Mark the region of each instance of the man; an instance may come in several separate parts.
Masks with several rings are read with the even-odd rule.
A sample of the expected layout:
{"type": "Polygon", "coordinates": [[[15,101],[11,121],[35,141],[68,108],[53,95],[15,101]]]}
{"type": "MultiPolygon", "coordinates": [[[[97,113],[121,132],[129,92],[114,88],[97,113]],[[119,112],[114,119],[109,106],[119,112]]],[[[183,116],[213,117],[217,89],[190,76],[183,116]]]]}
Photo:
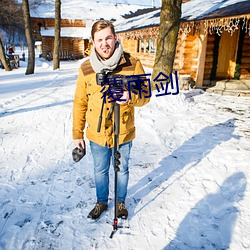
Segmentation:
{"type": "MultiPolygon", "coordinates": [[[[87,122],[86,136],[90,142],[90,146],[94,163],[94,170],[97,202],[95,206],[89,213],[88,218],[97,219],[108,207],[109,183],[109,172],[110,164],[114,150],[113,125],[113,115],[109,118],[111,112],[114,99],[110,98],[105,101],[100,132],[97,132],[98,123],[103,99],[102,86],[97,84],[96,79],[96,74],[102,73],[104,69],[109,71],[113,74],[128,75],[126,76],[145,74],[140,62],[124,52],[122,46],[118,40],[114,30],[113,24],[108,21],[100,20],[93,24],[91,33],[93,44],[93,49],[89,59],[82,64],[79,71],[73,106],[73,138],[75,146],[84,148],[85,144],[83,131],[87,122]]],[[[117,102],[120,106],[120,123],[119,146],[119,151],[121,155],[118,175],[117,214],[118,218],[123,217],[127,218],[128,214],[125,204],[125,200],[127,193],[128,179],[129,175],[128,164],[132,142],[135,137],[134,116],[134,106],[142,106],[149,102],[146,92],[142,92],[141,96],[135,93],[130,93],[124,90],[117,102]]]]}

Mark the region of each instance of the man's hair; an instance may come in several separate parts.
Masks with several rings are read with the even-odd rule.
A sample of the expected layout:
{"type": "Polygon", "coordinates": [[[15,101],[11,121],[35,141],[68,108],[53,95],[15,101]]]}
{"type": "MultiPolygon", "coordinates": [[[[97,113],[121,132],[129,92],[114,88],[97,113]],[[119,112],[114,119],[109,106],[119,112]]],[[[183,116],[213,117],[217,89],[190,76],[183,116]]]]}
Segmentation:
{"type": "Polygon", "coordinates": [[[91,32],[91,37],[93,41],[94,39],[94,34],[99,31],[101,30],[109,27],[111,30],[114,36],[115,36],[115,31],[114,26],[110,21],[104,20],[100,20],[98,21],[93,24],[91,32]]]}

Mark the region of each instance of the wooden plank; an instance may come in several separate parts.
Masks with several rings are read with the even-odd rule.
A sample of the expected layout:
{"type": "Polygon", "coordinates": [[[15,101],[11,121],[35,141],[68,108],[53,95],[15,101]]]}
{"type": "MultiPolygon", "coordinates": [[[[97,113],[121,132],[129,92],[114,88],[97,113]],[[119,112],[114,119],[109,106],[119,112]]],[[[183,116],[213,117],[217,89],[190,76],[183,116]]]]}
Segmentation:
{"type": "Polygon", "coordinates": [[[250,61],[250,57],[245,57],[241,59],[241,66],[245,65],[243,64],[248,64],[250,61]]]}
{"type": "Polygon", "coordinates": [[[200,34],[198,41],[200,42],[199,47],[198,63],[196,78],[194,79],[196,83],[196,86],[200,87],[203,86],[204,73],[205,69],[205,64],[207,67],[206,63],[206,59],[207,41],[207,36],[201,35],[200,34]]]}

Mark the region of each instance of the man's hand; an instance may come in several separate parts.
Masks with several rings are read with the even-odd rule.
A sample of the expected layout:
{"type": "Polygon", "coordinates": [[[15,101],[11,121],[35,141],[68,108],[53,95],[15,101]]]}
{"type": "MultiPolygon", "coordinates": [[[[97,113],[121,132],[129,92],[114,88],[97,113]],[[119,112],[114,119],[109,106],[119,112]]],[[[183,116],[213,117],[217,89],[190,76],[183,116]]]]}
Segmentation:
{"type": "Polygon", "coordinates": [[[129,91],[124,91],[123,94],[119,99],[123,100],[125,101],[117,101],[115,102],[121,105],[126,104],[128,102],[129,98],[129,91]]]}
{"type": "Polygon", "coordinates": [[[86,154],[85,143],[83,139],[76,139],[78,140],[74,140],[74,145],[75,143],[76,148],[73,149],[72,154],[73,159],[75,162],[79,162],[85,155],[86,154]]]}
{"type": "Polygon", "coordinates": [[[83,139],[78,139],[74,140],[74,145],[79,148],[80,147],[85,148],[85,143],[83,139]]]}

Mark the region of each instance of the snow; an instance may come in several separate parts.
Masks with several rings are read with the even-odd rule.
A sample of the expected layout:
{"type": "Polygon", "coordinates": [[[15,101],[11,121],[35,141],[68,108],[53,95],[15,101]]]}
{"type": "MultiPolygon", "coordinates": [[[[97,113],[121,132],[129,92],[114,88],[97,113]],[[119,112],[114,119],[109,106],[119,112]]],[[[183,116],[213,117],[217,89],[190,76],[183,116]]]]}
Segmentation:
{"type": "MultiPolygon", "coordinates": [[[[136,10],[145,8],[149,8],[151,6],[144,5],[134,4],[136,3],[130,4],[123,3],[119,4],[113,3],[107,1],[103,2],[100,2],[92,0],[84,0],[86,1],[78,0],[61,0],[61,15],[62,19],[81,20],[96,20],[101,18],[108,19],[108,20],[121,18],[121,15],[127,14],[131,12],[135,12],[136,10]]],[[[30,10],[32,17],[49,18],[55,18],[55,4],[51,1],[46,0],[44,4],[35,9],[30,10]]]]}
{"type": "MultiPolygon", "coordinates": [[[[61,33],[60,36],[63,37],[76,37],[84,39],[89,39],[91,36],[91,28],[89,27],[84,28],[82,27],[63,27],[60,29],[61,33]]],[[[53,28],[45,28],[47,29],[41,28],[41,35],[44,36],[54,36],[55,29],[53,28]]]]}
{"type": "Polygon", "coordinates": [[[250,99],[209,94],[199,90],[193,90],[182,92],[178,95],[156,97],[154,91],[149,105],[136,109],[136,118],[137,136],[133,143],[130,164],[130,177],[127,201],[129,216],[128,223],[131,228],[120,228],[112,239],[108,238],[113,228],[108,222],[113,222],[113,172],[111,167],[110,199],[109,209],[98,222],[91,223],[85,218],[95,203],[95,192],[93,174],[93,164],[89,147],[87,142],[87,154],[78,164],[72,161],[71,152],[74,147],[71,137],[72,105],[78,69],[82,61],[71,61],[61,62],[61,69],[53,71],[51,63],[37,57],[35,74],[25,76],[26,63],[21,61],[21,67],[10,72],[0,71],[0,233],[0,250],[27,249],[141,249],[145,250],[154,249],[250,249],[250,211],[249,207],[250,197],[250,142],[250,99]]]}
{"type": "Polygon", "coordinates": [[[129,30],[138,29],[142,27],[154,26],[158,26],[160,22],[160,9],[157,9],[153,11],[142,15],[141,15],[126,19],[123,19],[121,18],[114,22],[115,28],[117,32],[120,32],[129,30]]]}
{"type": "Polygon", "coordinates": [[[247,2],[249,0],[207,0],[203,1],[197,0],[191,0],[191,1],[184,4],[182,4],[182,18],[187,19],[185,20],[203,19],[207,14],[211,13],[216,10],[231,6],[229,5],[232,5],[243,2],[247,2]]]}
{"type": "MultiPolygon", "coordinates": [[[[247,0],[193,0],[190,1],[182,4],[182,12],[181,19],[184,21],[190,21],[200,19],[205,19],[207,15],[211,14],[213,11],[228,7],[237,3],[249,1],[247,0]]],[[[149,13],[143,14],[139,16],[133,17],[128,19],[124,19],[120,18],[114,23],[117,31],[121,32],[124,31],[142,28],[142,27],[157,26],[160,24],[160,13],[161,9],[157,7],[157,9],[149,13]]],[[[249,14],[250,10],[241,10],[249,14]]]]}
{"type": "Polygon", "coordinates": [[[158,7],[161,6],[161,2],[163,1],[159,0],[98,0],[98,2],[108,2],[106,1],[114,3],[133,4],[140,5],[154,6],[158,7]]]}

